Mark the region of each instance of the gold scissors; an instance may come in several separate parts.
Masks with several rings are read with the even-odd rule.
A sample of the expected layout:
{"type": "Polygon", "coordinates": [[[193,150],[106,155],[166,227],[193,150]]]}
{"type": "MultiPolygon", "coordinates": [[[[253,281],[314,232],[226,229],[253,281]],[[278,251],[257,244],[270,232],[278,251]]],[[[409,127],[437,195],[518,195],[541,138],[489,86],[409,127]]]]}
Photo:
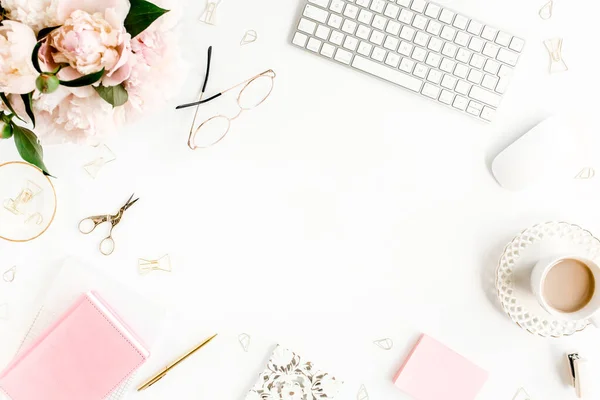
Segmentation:
{"type": "Polygon", "coordinates": [[[110,255],[114,252],[115,244],[112,234],[113,229],[119,224],[125,211],[138,201],[140,199],[138,198],[132,201],[134,195],[133,193],[125,205],[121,207],[117,214],[113,215],[109,215],[91,216],[80,221],[79,226],[80,233],[89,234],[95,230],[97,226],[108,221],[111,225],[109,235],[100,242],[99,248],[101,253],[106,256],[110,255]]]}

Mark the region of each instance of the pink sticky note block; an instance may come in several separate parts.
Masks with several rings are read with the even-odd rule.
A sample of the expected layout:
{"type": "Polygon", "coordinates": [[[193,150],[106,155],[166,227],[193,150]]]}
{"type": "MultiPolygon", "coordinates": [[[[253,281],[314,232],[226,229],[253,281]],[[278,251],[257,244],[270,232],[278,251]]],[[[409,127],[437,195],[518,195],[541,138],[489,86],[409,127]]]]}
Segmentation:
{"type": "Polygon", "coordinates": [[[396,386],[417,400],[473,400],[484,384],[488,377],[488,373],[465,358],[427,335],[423,335],[418,342],[394,379],[396,386]]]}

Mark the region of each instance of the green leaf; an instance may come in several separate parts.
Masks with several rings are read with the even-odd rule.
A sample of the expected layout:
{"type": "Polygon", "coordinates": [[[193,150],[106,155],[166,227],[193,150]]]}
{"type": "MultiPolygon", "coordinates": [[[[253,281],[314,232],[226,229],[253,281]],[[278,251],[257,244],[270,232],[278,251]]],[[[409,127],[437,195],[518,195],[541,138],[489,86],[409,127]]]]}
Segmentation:
{"type": "Polygon", "coordinates": [[[157,19],[169,11],[161,8],[145,0],[130,0],[131,6],[130,10],[124,22],[125,29],[131,36],[133,38],[140,34],[147,28],[157,19]]]}
{"type": "Polygon", "coordinates": [[[36,121],[35,120],[35,116],[32,109],[32,99],[33,91],[27,94],[22,94],[21,97],[23,101],[25,106],[26,112],[29,117],[30,118],[34,128],[35,128],[36,121]]]}
{"type": "Polygon", "coordinates": [[[37,36],[37,40],[40,41],[50,34],[52,31],[60,27],[60,24],[59,26],[55,26],[44,28],[39,31],[37,36]]]}
{"type": "Polygon", "coordinates": [[[36,166],[42,170],[45,175],[49,175],[46,167],[43,161],[43,150],[36,135],[30,130],[19,126],[13,123],[13,133],[16,147],[23,160],[36,166]]]}
{"type": "Polygon", "coordinates": [[[89,74],[73,80],[71,81],[60,81],[60,84],[67,87],[81,87],[90,85],[100,80],[105,72],[105,68],[101,68],[103,69],[95,73],[89,74]]]}
{"type": "Polygon", "coordinates": [[[42,42],[37,42],[33,50],[31,59],[34,67],[38,73],[42,73],[39,63],[39,52],[42,45],[42,42]]]}
{"type": "Polygon", "coordinates": [[[101,85],[94,88],[101,98],[103,99],[114,107],[120,106],[124,104],[128,101],[128,93],[121,83],[120,85],[106,87],[101,85]]]}
{"type": "Polygon", "coordinates": [[[22,121],[25,122],[15,111],[10,103],[9,99],[8,98],[5,93],[0,93],[0,98],[12,114],[13,114],[22,121]]]}

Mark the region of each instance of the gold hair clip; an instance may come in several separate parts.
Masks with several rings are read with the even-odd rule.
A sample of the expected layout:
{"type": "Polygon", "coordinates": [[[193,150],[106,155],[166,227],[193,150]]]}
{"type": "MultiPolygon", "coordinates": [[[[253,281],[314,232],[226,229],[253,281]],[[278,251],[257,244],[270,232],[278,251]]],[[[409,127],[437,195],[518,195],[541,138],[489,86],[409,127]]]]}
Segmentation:
{"type": "Polygon", "coordinates": [[[210,25],[216,25],[216,13],[218,5],[222,2],[220,1],[222,0],[212,1],[209,0],[205,9],[200,19],[200,21],[210,25]]]}
{"type": "Polygon", "coordinates": [[[248,334],[244,333],[243,333],[238,336],[238,340],[242,348],[246,353],[247,351],[248,353],[249,349],[251,338],[248,334]]]}
{"type": "Polygon", "coordinates": [[[563,38],[554,38],[543,41],[548,51],[550,58],[550,65],[549,69],[550,73],[564,72],[568,71],[568,67],[562,57],[562,50],[563,38]]]}
{"type": "Polygon", "coordinates": [[[549,0],[539,11],[539,15],[541,19],[546,20],[550,19],[552,17],[553,13],[553,6],[554,0],[549,0]]]}
{"type": "Polygon", "coordinates": [[[138,270],[141,275],[145,275],[153,271],[173,272],[172,271],[170,256],[167,254],[156,260],[138,259],[138,270]]]}
{"type": "Polygon", "coordinates": [[[391,350],[393,347],[393,343],[392,339],[388,338],[384,338],[374,341],[373,343],[379,347],[384,350],[391,350]]]}
{"type": "Polygon", "coordinates": [[[16,274],[16,266],[13,266],[13,267],[9,269],[3,273],[3,280],[8,283],[10,283],[14,281],[16,274]]]}
{"type": "Polygon", "coordinates": [[[25,186],[21,191],[18,196],[14,199],[6,199],[3,204],[5,209],[16,215],[23,215],[24,213],[20,207],[28,203],[43,190],[40,186],[28,180],[25,186]]]}
{"type": "Polygon", "coordinates": [[[363,383],[359,389],[357,396],[357,400],[369,400],[369,396],[365,386],[363,383]]]}
{"type": "Polygon", "coordinates": [[[258,38],[258,33],[254,30],[250,30],[246,31],[240,43],[241,47],[242,46],[255,42],[258,38]]]}
{"type": "Polygon", "coordinates": [[[94,160],[88,163],[83,166],[84,169],[91,178],[95,179],[102,168],[107,164],[115,160],[116,160],[116,156],[108,146],[104,145],[102,147],[102,155],[94,160]]]}

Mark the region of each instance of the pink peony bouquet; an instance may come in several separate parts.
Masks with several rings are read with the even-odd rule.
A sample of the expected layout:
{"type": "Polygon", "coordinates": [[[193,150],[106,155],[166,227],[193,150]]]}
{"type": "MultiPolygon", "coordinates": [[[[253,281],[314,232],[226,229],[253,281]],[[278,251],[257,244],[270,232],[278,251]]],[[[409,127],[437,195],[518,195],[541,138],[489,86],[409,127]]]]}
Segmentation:
{"type": "Polygon", "coordinates": [[[145,0],[0,0],[0,139],[13,138],[18,151],[24,160],[37,166],[47,173],[41,143],[99,143],[102,137],[164,101],[178,76],[180,59],[173,31],[174,24],[162,0],[152,3],[145,0]]]}

